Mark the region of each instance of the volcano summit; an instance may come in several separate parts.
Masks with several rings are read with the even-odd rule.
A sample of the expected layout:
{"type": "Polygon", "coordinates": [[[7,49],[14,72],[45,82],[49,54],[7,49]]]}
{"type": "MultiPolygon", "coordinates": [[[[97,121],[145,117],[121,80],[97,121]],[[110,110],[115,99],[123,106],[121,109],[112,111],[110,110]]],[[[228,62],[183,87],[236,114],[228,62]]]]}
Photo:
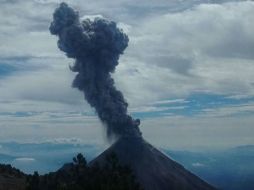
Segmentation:
{"type": "Polygon", "coordinates": [[[212,190],[214,188],[185,169],[184,167],[173,161],[144,140],[138,127],[140,123],[139,119],[133,119],[127,112],[128,103],[126,102],[122,93],[115,87],[113,78],[111,76],[118,64],[119,57],[128,45],[129,38],[122,30],[118,28],[115,22],[106,20],[101,18],[95,18],[93,21],[88,19],[80,21],[78,13],[65,3],[61,3],[59,8],[55,10],[50,28],[51,34],[59,36],[58,45],[59,49],[65,52],[68,57],[76,60],[71,70],[77,73],[72,85],[84,93],[85,98],[88,102],[96,111],[102,123],[106,126],[108,137],[116,136],[119,139],[108,149],[92,161],[90,164],[98,163],[102,165],[105,163],[105,158],[110,154],[114,152],[117,156],[121,164],[129,166],[133,171],[139,182],[146,190],[212,190]]]}

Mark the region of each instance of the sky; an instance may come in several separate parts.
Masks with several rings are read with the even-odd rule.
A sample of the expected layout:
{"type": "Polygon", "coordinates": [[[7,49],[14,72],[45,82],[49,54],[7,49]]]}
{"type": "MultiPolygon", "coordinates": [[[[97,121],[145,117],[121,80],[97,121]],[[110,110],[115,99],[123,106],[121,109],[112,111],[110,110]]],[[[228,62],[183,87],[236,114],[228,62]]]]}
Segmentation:
{"type": "MultiPolygon", "coordinates": [[[[81,18],[93,18],[97,16],[113,20],[127,33],[130,39],[129,45],[124,54],[120,57],[119,63],[113,75],[117,88],[121,90],[129,104],[129,113],[133,116],[141,119],[141,130],[148,141],[158,147],[178,149],[231,147],[243,145],[254,144],[254,79],[253,75],[254,69],[254,1],[206,0],[138,0],[113,0],[109,1],[101,0],[65,0],[68,4],[78,10],[81,18]]],[[[48,29],[52,18],[52,14],[61,1],[55,0],[0,0],[0,138],[0,142],[34,142],[38,143],[63,141],[103,145],[107,142],[104,128],[98,119],[93,109],[86,103],[81,92],[72,88],[71,84],[75,74],[70,71],[69,66],[73,63],[73,59],[68,59],[57,47],[57,38],[49,33],[48,29]]]]}

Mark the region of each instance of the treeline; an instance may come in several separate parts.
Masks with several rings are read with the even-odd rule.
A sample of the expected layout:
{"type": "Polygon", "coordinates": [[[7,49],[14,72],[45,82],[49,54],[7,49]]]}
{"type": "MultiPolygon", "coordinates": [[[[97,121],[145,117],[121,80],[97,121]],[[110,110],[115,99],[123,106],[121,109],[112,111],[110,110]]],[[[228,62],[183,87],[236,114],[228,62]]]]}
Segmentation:
{"type": "Polygon", "coordinates": [[[27,177],[27,190],[143,190],[137,182],[130,168],[126,167],[120,165],[116,155],[112,154],[107,157],[102,167],[97,162],[91,166],[88,165],[86,159],[82,154],[78,154],[77,156],[73,158],[73,162],[71,164],[67,164],[62,168],[56,172],[54,172],[41,176],[36,171],[34,174],[27,177]]]}
{"type": "Polygon", "coordinates": [[[0,174],[5,175],[16,177],[20,178],[25,176],[25,174],[19,170],[13,167],[9,164],[0,164],[0,174]]]}

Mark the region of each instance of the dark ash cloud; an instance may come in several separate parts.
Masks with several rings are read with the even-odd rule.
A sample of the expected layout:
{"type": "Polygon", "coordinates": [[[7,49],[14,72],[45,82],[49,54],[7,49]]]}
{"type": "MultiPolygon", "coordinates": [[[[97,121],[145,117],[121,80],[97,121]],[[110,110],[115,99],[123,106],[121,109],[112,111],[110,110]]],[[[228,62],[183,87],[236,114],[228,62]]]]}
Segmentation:
{"type": "Polygon", "coordinates": [[[141,121],[132,119],[127,113],[128,104],[125,100],[122,93],[115,88],[114,81],[111,76],[118,64],[119,57],[128,45],[128,36],[121,30],[117,28],[116,23],[105,19],[97,18],[93,21],[87,19],[81,22],[78,13],[71,8],[66,3],[61,3],[59,8],[56,9],[53,17],[54,19],[50,27],[50,32],[54,35],[58,35],[59,37],[58,46],[60,50],[64,51],[69,58],[75,58],[75,63],[71,70],[78,73],[73,82],[73,87],[77,88],[83,92],[86,100],[88,101],[91,106],[95,108],[98,115],[103,124],[107,127],[107,133],[110,138],[113,135],[141,136],[138,126],[141,121]]]}

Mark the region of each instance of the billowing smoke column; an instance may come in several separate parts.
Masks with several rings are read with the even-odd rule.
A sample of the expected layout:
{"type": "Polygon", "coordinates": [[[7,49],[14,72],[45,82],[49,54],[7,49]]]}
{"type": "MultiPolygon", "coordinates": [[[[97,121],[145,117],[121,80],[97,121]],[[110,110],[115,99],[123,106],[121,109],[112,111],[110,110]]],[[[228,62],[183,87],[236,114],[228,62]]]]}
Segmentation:
{"type": "Polygon", "coordinates": [[[58,46],[60,50],[64,51],[69,58],[74,58],[75,62],[71,69],[73,71],[77,73],[72,86],[84,92],[85,99],[88,101],[91,106],[95,108],[98,115],[103,124],[107,127],[107,133],[109,137],[116,135],[117,136],[131,136],[138,137],[142,135],[138,127],[140,123],[139,119],[133,120],[130,115],[127,114],[127,109],[128,105],[120,91],[115,88],[114,81],[111,76],[118,64],[119,57],[128,45],[128,37],[122,30],[118,29],[115,22],[99,18],[92,20],[87,19],[81,22],[78,13],[71,8],[65,3],[61,3],[59,8],[55,10],[50,28],[51,34],[59,36],[58,46]]]}

